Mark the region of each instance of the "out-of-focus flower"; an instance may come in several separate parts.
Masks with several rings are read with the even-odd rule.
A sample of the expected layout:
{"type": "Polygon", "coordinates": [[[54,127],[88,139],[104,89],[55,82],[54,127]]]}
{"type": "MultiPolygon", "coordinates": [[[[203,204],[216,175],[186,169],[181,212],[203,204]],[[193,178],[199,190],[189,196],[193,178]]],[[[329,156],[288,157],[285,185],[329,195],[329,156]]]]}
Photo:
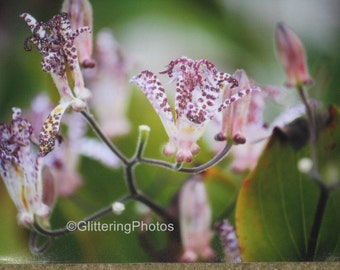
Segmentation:
{"type": "Polygon", "coordinates": [[[87,157],[93,160],[96,160],[109,167],[114,168],[118,168],[121,164],[119,160],[104,143],[94,138],[87,137],[86,134],[87,127],[85,119],[78,113],[71,113],[66,115],[63,122],[68,131],[63,138],[63,142],[59,146],[52,154],[46,162],[50,167],[52,174],[56,180],[59,196],[72,196],[75,192],[83,183],[82,175],[79,171],[79,167],[82,157],[87,157]]]}
{"type": "MultiPolygon", "coordinates": [[[[63,127],[67,130],[63,136],[58,138],[60,141],[55,148],[53,152],[44,159],[44,165],[48,166],[49,172],[55,180],[56,195],[64,197],[73,195],[79,186],[83,183],[81,174],[78,172],[78,168],[80,161],[82,155],[99,161],[107,166],[116,168],[120,166],[119,160],[114,155],[107,147],[106,145],[96,139],[92,138],[86,137],[87,128],[85,119],[78,113],[71,113],[63,116],[63,127]]],[[[36,133],[41,127],[44,121],[53,107],[49,98],[45,94],[40,94],[33,99],[30,110],[26,112],[26,116],[32,124],[34,133],[36,133]]]]}
{"type": "Polygon", "coordinates": [[[88,70],[84,73],[87,84],[94,92],[90,105],[95,112],[104,133],[110,137],[126,134],[130,128],[129,122],[126,117],[126,112],[128,105],[128,99],[130,95],[128,84],[127,62],[119,45],[115,40],[111,31],[107,29],[103,29],[97,34],[95,56],[96,64],[96,68],[88,70]]]}
{"type": "MultiPolygon", "coordinates": [[[[85,26],[93,30],[93,25],[92,6],[88,0],[64,0],[61,11],[67,13],[70,19],[72,29],[75,30],[85,26]]],[[[79,60],[84,68],[92,68],[95,66],[95,62],[92,58],[93,41],[92,32],[90,31],[86,31],[81,35],[74,40],[74,43],[77,49],[78,53],[79,60]]]]}
{"type": "Polygon", "coordinates": [[[292,30],[282,23],[278,23],[276,30],[276,42],[278,53],[287,76],[287,80],[286,83],[287,87],[297,87],[303,85],[307,85],[312,83],[312,79],[308,72],[308,68],[306,62],[306,58],[304,48],[301,42],[296,34],[292,30]]]}
{"type": "Polygon", "coordinates": [[[192,262],[199,260],[197,259],[210,260],[214,259],[214,253],[210,246],[210,243],[212,232],[210,228],[211,224],[211,212],[204,184],[200,175],[195,175],[186,182],[181,189],[179,196],[179,214],[180,230],[183,249],[183,253],[180,259],[181,261],[192,262]]]}
{"type": "Polygon", "coordinates": [[[231,104],[223,113],[221,128],[220,132],[215,137],[216,140],[232,140],[237,146],[230,149],[230,155],[233,157],[231,167],[235,172],[242,172],[248,169],[253,169],[256,165],[260,154],[272,130],[268,128],[264,120],[264,113],[266,102],[269,99],[277,100],[277,98],[281,92],[276,88],[263,86],[261,90],[255,84],[252,80],[250,80],[244,70],[237,70],[233,75],[234,78],[238,80],[239,84],[235,89],[226,88],[226,95],[236,95],[240,90],[247,89],[258,90],[245,98],[240,102],[231,104]]]}
{"type": "Polygon", "coordinates": [[[166,70],[161,72],[161,74],[167,74],[172,80],[176,80],[175,113],[175,122],[172,115],[172,111],[163,87],[156,75],[149,71],[144,71],[132,78],[131,81],[136,83],[143,91],[160,117],[162,121],[169,138],[169,142],[164,148],[163,153],[170,156],[177,152],[177,162],[191,162],[194,155],[198,153],[200,149],[196,141],[201,137],[208,122],[224,109],[240,98],[250,93],[254,89],[249,89],[243,90],[227,98],[221,103],[222,91],[225,84],[231,84],[231,87],[237,86],[237,80],[226,73],[218,72],[214,64],[209,61],[204,59],[195,61],[185,57],[181,57],[170,62],[166,70]]]}
{"type": "Polygon", "coordinates": [[[227,262],[234,263],[238,263],[242,262],[238,241],[235,230],[228,220],[224,220],[220,222],[220,223],[216,225],[216,229],[220,237],[223,246],[226,259],[227,262]]]}
{"type": "Polygon", "coordinates": [[[266,143],[270,133],[264,126],[260,126],[254,123],[252,124],[248,124],[244,129],[244,134],[247,139],[246,143],[238,145],[230,150],[230,155],[232,158],[231,169],[236,172],[241,173],[248,169],[253,170],[257,164],[260,155],[266,143]]]}
{"type": "Polygon", "coordinates": [[[269,125],[264,122],[264,115],[265,105],[270,99],[275,100],[279,96],[280,92],[270,87],[263,86],[261,92],[254,93],[251,97],[247,121],[243,130],[243,134],[247,139],[247,143],[232,148],[229,155],[233,157],[231,167],[235,172],[242,172],[248,169],[253,170],[257,164],[258,159],[264,148],[272,132],[275,127],[283,127],[295,119],[301,116],[305,113],[305,108],[303,104],[300,104],[284,111],[273,120],[269,125]]]}
{"type": "MultiPolygon", "coordinates": [[[[243,129],[248,122],[248,114],[252,115],[253,112],[250,112],[250,105],[251,95],[246,95],[241,102],[237,102],[233,103],[227,108],[223,112],[222,125],[221,132],[216,135],[216,140],[232,140],[236,144],[243,144],[247,141],[243,133],[243,129]]],[[[261,89],[251,84],[244,70],[238,70],[232,75],[238,82],[238,86],[233,88],[227,86],[224,94],[224,98],[234,95],[244,95],[243,90],[248,91],[260,90],[261,89]]]]}
{"type": "MultiPolygon", "coordinates": [[[[73,194],[77,187],[79,187],[82,183],[81,177],[77,171],[76,168],[78,164],[78,157],[73,153],[79,151],[73,148],[73,140],[77,141],[80,137],[84,135],[86,128],[82,118],[76,119],[68,126],[67,130],[68,134],[66,139],[60,135],[56,135],[56,139],[59,140],[58,145],[51,154],[44,159],[44,164],[46,168],[47,179],[54,178],[54,185],[49,187],[55,189],[55,196],[69,196],[73,194]]],[[[33,130],[33,134],[39,134],[42,125],[49,114],[53,107],[49,97],[44,94],[39,94],[32,100],[30,109],[25,112],[26,117],[32,124],[33,130]]],[[[64,115],[63,122],[67,122],[68,118],[68,115],[64,115]]]]}
{"type": "Polygon", "coordinates": [[[86,106],[86,101],[90,96],[89,90],[85,88],[83,78],[79,64],[78,59],[76,46],[74,44],[75,38],[82,33],[91,31],[89,27],[82,27],[75,30],[71,30],[71,25],[67,13],[61,13],[53,16],[53,18],[46,22],[39,22],[28,13],[23,13],[21,16],[30,28],[33,35],[26,39],[24,47],[25,49],[30,51],[32,49],[29,44],[30,42],[34,44],[43,57],[41,64],[42,64],[42,70],[50,73],[56,85],[61,97],[61,102],[65,102],[72,101],[72,107],[78,111],[83,110],[86,106]],[[66,72],[66,64],[69,68],[74,82],[74,86],[73,93],[70,88],[66,72]]]}
{"type": "MultiPolygon", "coordinates": [[[[21,117],[21,110],[17,108],[13,108],[13,114],[11,124],[0,124],[0,172],[10,196],[18,210],[18,220],[19,224],[27,226],[33,224],[35,216],[46,224],[50,211],[51,203],[53,203],[53,189],[44,186],[44,181],[42,173],[44,157],[54,149],[55,144],[60,124],[61,117],[67,107],[58,105],[50,114],[44,124],[39,135],[39,148],[37,152],[34,148],[32,143],[37,141],[33,136],[33,130],[31,124],[26,120],[21,117]]],[[[46,184],[51,181],[49,178],[46,184]]]]}

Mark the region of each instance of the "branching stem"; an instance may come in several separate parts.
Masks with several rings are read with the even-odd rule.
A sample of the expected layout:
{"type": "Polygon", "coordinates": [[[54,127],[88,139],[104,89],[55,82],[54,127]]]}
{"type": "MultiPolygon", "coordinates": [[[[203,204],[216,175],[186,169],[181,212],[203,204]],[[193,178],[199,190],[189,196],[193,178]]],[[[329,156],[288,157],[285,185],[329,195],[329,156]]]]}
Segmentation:
{"type": "Polygon", "coordinates": [[[219,162],[224,158],[231,148],[232,147],[232,143],[227,142],[225,146],[222,151],[218,153],[215,157],[206,163],[203,164],[195,167],[189,168],[185,167],[177,166],[177,162],[175,165],[161,160],[157,160],[143,157],[140,160],[140,162],[147,164],[161,167],[181,172],[190,173],[199,173],[204,171],[212,166],[216,165],[219,162]]]}
{"type": "Polygon", "coordinates": [[[123,164],[127,165],[128,164],[128,160],[116,147],[105,135],[102,131],[98,124],[90,113],[84,110],[80,112],[86,119],[98,136],[110,149],[123,163],[123,164]]]}
{"type": "MultiPolygon", "coordinates": [[[[151,200],[145,195],[138,191],[134,175],[134,170],[137,165],[143,163],[157,166],[181,172],[190,173],[199,173],[216,164],[223,159],[230,149],[233,143],[227,142],[223,150],[212,159],[206,163],[199,166],[190,168],[182,167],[183,163],[178,163],[172,164],[161,160],[157,160],[143,157],[143,152],[147,143],[149,133],[150,129],[145,126],[140,126],[138,142],[135,153],[131,159],[126,158],[105,135],[91,114],[85,110],[81,112],[98,136],[121,161],[123,164],[125,172],[125,178],[128,188],[129,194],[118,201],[124,203],[130,200],[134,200],[142,203],[148,207],[166,222],[173,223],[177,228],[178,224],[178,220],[167,212],[164,208],[160,206],[151,200]]],[[[40,225],[38,221],[34,223],[32,232],[30,245],[33,253],[39,253],[44,251],[48,248],[55,238],[62,236],[75,231],[84,226],[89,222],[104,216],[112,212],[112,206],[111,204],[94,213],[88,217],[76,223],[76,227],[71,230],[67,225],[63,228],[52,230],[47,229],[40,225]],[[42,246],[38,247],[38,235],[48,237],[42,246]]]]}

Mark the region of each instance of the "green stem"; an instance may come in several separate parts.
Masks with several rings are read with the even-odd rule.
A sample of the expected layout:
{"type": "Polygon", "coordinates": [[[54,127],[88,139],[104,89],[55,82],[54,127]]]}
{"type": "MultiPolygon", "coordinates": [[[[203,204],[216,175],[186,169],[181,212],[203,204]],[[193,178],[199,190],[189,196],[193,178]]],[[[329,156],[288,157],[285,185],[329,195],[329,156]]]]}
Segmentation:
{"type": "Polygon", "coordinates": [[[133,196],[134,196],[139,193],[138,192],[134,179],[133,172],[133,164],[128,164],[130,165],[126,166],[125,171],[126,180],[130,194],[133,196]]]}
{"type": "Polygon", "coordinates": [[[178,223],[177,219],[168,214],[168,212],[164,209],[142,194],[135,194],[137,195],[133,198],[136,200],[142,203],[147,206],[155,213],[159,216],[165,221],[169,223],[173,223],[176,228],[178,223]]]}
{"type": "Polygon", "coordinates": [[[49,236],[39,247],[39,235],[36,231],[32,231],[30,237],[30,244],[29,242],[30,249],[33,254],[40,254],[44,252],[49,248],[52,243],[54,239],[54,238],[49,236]]]}
{"type": "Polygon", "coordinates": [[[302,86],[298,86],[297,88],[301,99],[305,107],[309,128],[310,140],[311,158],[313,163],[311,172],[311,176],[317,183],[322,185],[322,182],[320,178],[318,170],[317,153],[317,134],[315,118],[314,113],[308,101],[304,90],[302,86]]]}
{"type": "Polygon", "coordinates": [[[309,127],[310,139],[310,144],[311,156],[313,164],[310,174],[311,178],[317,183],[320,189],[320,195],[317,206],[315,214],[311,231],[309,237],[307,246],[307,250],[305,258],[306,261],[312,261],[315,259],[317,243],[327,203],[329,196],[329,191],[323,182],[320,176],[318,168],[317,155],[317,133],[315,117],[314,113],[308,101],[304,90],[301,84],[300,86],[297,87],[300,97],[302,101],[305,106],[309,127]]]}
{"type": "Polygon", "coordinates": [[[179,167],[177,163],[175,165],[161,160],[157,160],[143,157],[141,157],[140,162],[148,164],[165,168],[181,172],[190,173],[199,173],[204,171],[214,165],[215,165],[223,159],[229,151],[232,145],[233,144],[229,142],[228,141],[226,145],[221,152],[217,154],[214,158],[207,162],[199,166],[194,167],[190,168],[183,167],[179,167]]]}
{"type": "Polygon", "coordinates": [[[329,196],[329,192],[326,187],[321,187],[321,191],[315,214],[313,223],[311,231],[308,242],[307,250],[305,258],[306,261],[312,261],[315,259],[318,236],[319,236],[320,230],[326,207],[329,196]]]}
{"type": "Polygon", "coordinates": [[[89,113],[85,111],[81,111],[82,114],[86,119],[93,129],[97,134],[110,149],[126,166],[128,164],[128,160],[115,146],[104,134],[95,120],[89,113]]]}
{"type": "MultiPolygon", "coordinates": [[[[75,231],[71,231],[66,227],[64,227],[59,229],[51,230],[47,229],[42,226],[37,222],[36,221],[33,225],[34,231],[42,235],[54,238],[65,235],[75,231]]],[[[79,224],[80,222],[85,223],[96,219],[106,215],[112,212],[112,204],[109,204],[111,205],[105,207],[98,211],[97,211],[91,215],[77,223],[79,224]]],[[[124,203],[127,201],[132,199],[132,195],[128,195],[117,201],[124,203]]]]}

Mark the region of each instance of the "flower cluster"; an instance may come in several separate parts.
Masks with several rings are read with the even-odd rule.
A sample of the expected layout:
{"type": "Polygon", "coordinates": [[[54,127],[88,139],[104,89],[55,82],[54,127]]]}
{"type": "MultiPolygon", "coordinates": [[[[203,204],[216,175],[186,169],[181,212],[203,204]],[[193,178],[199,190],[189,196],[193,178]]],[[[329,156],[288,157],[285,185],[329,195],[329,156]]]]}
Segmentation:
{"type": "MultiPolygon", "coordinates": [[[[218,163],[230,152],[231,156],[229,163],[235,173],[254,169],[268,137],[275,125],[279,126],[307,112],[311,124],[309,130],[312,135],[314,119],[302,87],[313,82],[307,70],[304,48],[295,33],[281,23],[277,27],[276,40],[280,58],[287,76],[286,86],[297,88],[304,101],[304,107],[298,106],[291,112],[286,112],[270,125],[265,123],[263,113],[267,98],[275,98],[277,93],[264,86],[260,88],[241,68],[231,74],[219,71],[215,65],[207,59],[193,60],[185,56],[174,59],[159,74],[168,76],[171,82],[175,82],[173,96],[169,95],[156,74],[146,69],[129,79],[141,89],[160,118],[169,139],[162,152],[166,156],[175,156],[176,163],[144,157],[144,152],[150,130],[148,126],[140,126],[136,149],[131,158],[124,155],[111,140],[114,136],[126,134],[131,126],[126,114],[129,95],[128,82],[128,63],[112,32],[106,29],[97,32],[93,56],[92,8],[88,0],[64,0],[61,12],[46,22],[39,22],[27,12],[21,15],[33,34],[24,43],[25,50],[30,51],[33,44],[42,56],[41,67],[44,72],[50,73],[60,95],[60,102],[55,107],[49,98],[41,95],[34,99],[29,112],[23,117],[20,108],[13,108],[12,119],[9,124],[0,123],[0,174],[18,211],[18,224],[32,228],[32,247],[43,241],[36,240],[39,234],[47,237],[46,246],[57,237],[72,231],[67,227],[53,231],[48,221],[57,196],[65,197],[73,195],[77,187],[83,183],[78,167],[82,156],[94,159],[112,168],[123,167],[129,194],[84,219],[84,224],[111,212],[117,215],[124,211],[126,201],[135,200],[150,208],[166,222],[175,222],[176,230],[169,232],[169,236],[174,236],[168,250],[175,250],[169,258],[184,262],[211,261],[219,257],[210,243],[213,237],[212,222],[212,213],[204,180],[207,174],[202,173],[218,163]],[[147,164],[186,173],[193,173],[176,194],[170,208],[164,209],[138,190],[134,167],[139,164],[147,164]],[[182,163],[191,163],[200,150],[199,141],[213,120],[210,136],[219,147],[222,141],[224,146],[212,159],[196,166],[182,163]],[[91,137],[87,129],[89,124],[101,141],[91,137]],[[90,111],[99,119],[99,125],[90,111]],[[84,81],[93,91],[88,91],[84,81]],[[72,113],[68,113],[69,108],[73,108],[72,113]]],[[[220,237],[227,262],[242,262],[241,255],[235,228],[225,219],[214,227],[220,237]]],[[[224,169],[212,168],[220,173],[225,178],[224,169]]],[[[306,170],[311,170],[315,167],[312,163],[306,170]]]]}

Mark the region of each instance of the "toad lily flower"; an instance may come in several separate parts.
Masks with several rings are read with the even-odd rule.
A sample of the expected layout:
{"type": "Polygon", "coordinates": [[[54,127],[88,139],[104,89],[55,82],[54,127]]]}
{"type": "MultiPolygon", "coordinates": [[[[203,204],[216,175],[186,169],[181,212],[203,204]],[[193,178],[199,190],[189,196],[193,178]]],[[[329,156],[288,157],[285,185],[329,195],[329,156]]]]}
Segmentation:
{"type": "Polygon", "coordinates": [[[51,200],[43,194],[44,189],[42,176],[43,160],[46,155],[54,148],[58,133],[61,116],[67,107],[58,105],[51,113],[44,124],[39,137],[39,150],[37,154],[32,145],[36,140],[32,134],[33,130],[31,124],[26,120],[21,117],[21,110],[17,108],[13,108],[13,116],[10,124],[0,124],[0,172],[10,196],[18,210],[18,220],[19,224],[27,226],[33,224],[35,216],[44,222],[50,213],[50,208],[47,204],[51,200]]]}
{"type": "MultiPolygon", "coordinates": [[[[71,27],[74,30],[86,26],[92,29],[93,20],[92,17],[92,6],[88,0],[64,0],[62,8],[62,12],[66,12],[70,17],[71,27]]],[[[91,58],[93,47],[93,39],[91,31],[86,31],[81,35],[77,37],[74,42],[77,49],[80,62],[84,68],[93,68],[95,65],[95,61],[91,58]]]]}
{"type": "MultiPolygon", "coordinates": [[[[82,177],[78,169],[82,156],[96,160],[109,167],[118,168],[121,164],[118,158],[116,158],[105,144],[99,140],[86,136],[87,128],[86,121],[79,113],[71,112],[62,116],[62,127],[66,130],[63,134],[62,143],[56,146],[51,154],[47,155],[44,159],[44,163],[49,169],[50,173],[54,179],[55,194],[61,197],[70,196],[74,194],[79,186],[83,184],[82,177]]],[[[46,118],[52,110],[53,105],[47,95],[41,93],[35,97],[31,103],[31,107],[24,115],[30,122],[33,128],[33,133],[38,137],[42,126],[46,118]]],[[[61,128],[56,128],[55,133],[56,131],[61,128]]]]}
{"type": "Polygon", "coordinates": [[[201,175],[195,175],[186,182],[184,184],[179,194],[179,217],[181,237],[183,248],[183,253],[179,260],[189,262],[193,262],[199,259],[199,258],[208,261],[214,258],[214,253],[210,246],[210,241],[212,236],[212,232],[210,228],[211,224],[211,211],[204,183],[201,175]]]}
{"type": "Polygon", "coordinates": [[[160,74],[168,74],[169,77],[176,81],[175,110],[176,119],[174,120],[172,115],[172,111],[163,87],[156,75],[149,71],[144,71],[132,78],[131,81],[136,83],[143,91],[160,117],[162,121],[169,138],[169,142],[164,148],[163,153],[169,156],[177,153],[176,162],[191,162],[194,155],[200,151],[196,141],[201,137],[208,122],[224,109],[243,96],[250,93],[252,89],[247,89],[227,98],[221,103],[220,99],[222,98],[224,84],[231,84],[231,88],[239,83],[232,77],[226,73],[219,72],[213,63],[204,59],[195,61],[185,57],[181,57],[170,62],[165,71],[160,74]]]}
{"type": "Polygon", "coordinates": [[[287,76],[287,80],[286,83],[287,87],[291,87],[312,84],[312,78],[310,77],[306,63],[306,58],[304,48],[301,42],[297,36],[293,31],[280,22],[277,26],[276,35],[276,42],[279,55],[287,76]]]}
{"type": "MultiPolygon", "coordinates": [[[[247,141],[243,133],[243,129],[248,122],[248,118],[255,117],[253,116],[258,114],[254,111],[250,112],[251,99],[253,96],[248,95],[243,98],[242,102],[233,103],[229,107],[224,110],[223,115],[222,124],[222,128],[221,132],[216,135],[215,139],[219,141],[231,139],[236,144],[243,144],[247,141]]],[[[226,97],[230,96],[233,94],[238,95],[242,95],[242,91],[247,89],[251,89],[253,91],[261,91],[257,86],[252,85],[247,76],[246,72],[243,70],[238,70],[232,75],[238,82],[238,87],[232,88],[227,86],[224,95],[226,97]]]]}
{"type": "Polygon", "coordinates": [[[29,51],[32,49],[29,44],[30,42],[34,44],[42,56],[43,59],[41,63],[43,71],[50,73],[59,91],[62,101],[73,101],[72,105],[75,110],[80,111],[86,107],[85,101],[90,97],[90,93],[88,89],[85,88],[83,78],[78,60],[77,51],[74,41],[77,36],[84,32],[90,32],[90,27],[82,27],[75,30],[71,30],[71,24],[67,13],[61,13],[54,16],[47,22],[39,22],[28,13],[23,13],[21,16],[30,28],[33,35],[26,39],[24,46],[25,49],[29,51]],[[66,73],[66,64],[67,64],[74,80],[74,91],[71,91],[66,73]]]}
{"type": "Polygon", "coordinates": [[[110,138],[128,133],[130,129],[130,124],[126,116],[127,106],[129,102],[130,92],[128,88],[128,73],[129,61],[122,50],[111,31],[107,29],[100,30],[96,37],[95,57],[96,65],[96,69],[86,70],[84,73],[87,85],[92,89],[94,89],[94,94],[91,100],[90,105],[95,112],[104,133],[110,138]]]}

